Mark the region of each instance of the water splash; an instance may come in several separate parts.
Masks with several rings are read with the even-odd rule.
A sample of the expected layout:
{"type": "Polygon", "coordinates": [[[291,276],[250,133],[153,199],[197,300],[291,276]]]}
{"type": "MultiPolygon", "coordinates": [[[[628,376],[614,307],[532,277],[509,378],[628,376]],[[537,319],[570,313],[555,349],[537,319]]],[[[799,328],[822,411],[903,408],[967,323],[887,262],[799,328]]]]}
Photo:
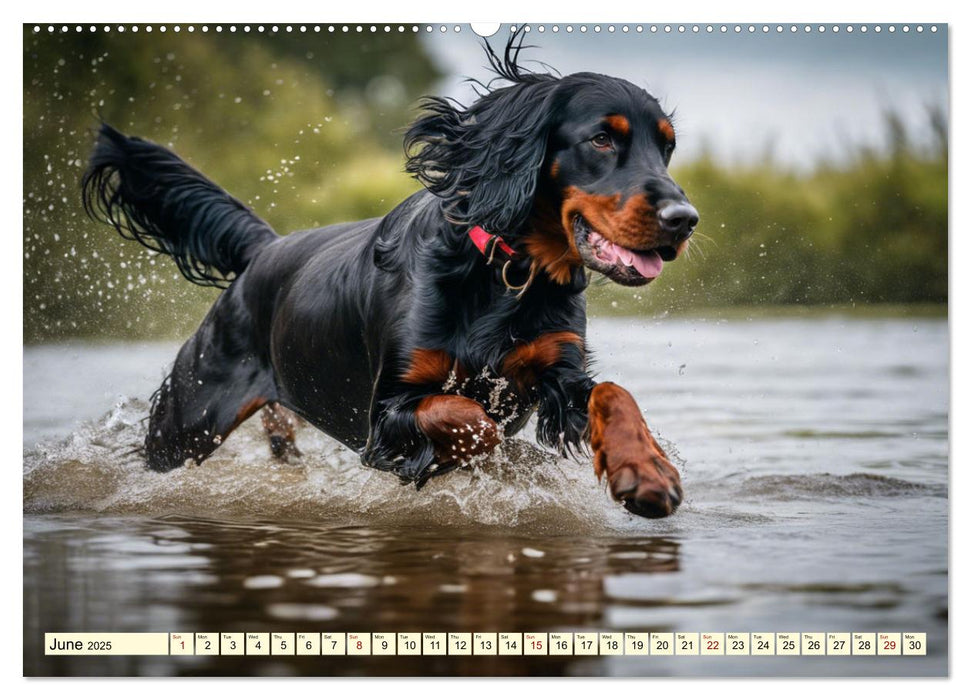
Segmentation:
{"type": "Polygon", "coordinates": [[[498,528],[527,528],[531,531],[604,533],[635,529],[643,532],[651,523],[632,517],[610,499],[588,464],[562,459],[523,439],[506,440],[492,455],[467,468],[433,479],[419,492],[385,473],[362,466],[357,455],[310,427],[301,431],[297,439],[305,457],[288,464],[274,460],[257,421],[250,421],[230,436],[213,456],[200,466],[187,466],[162,474],[148,470],[140,453],[149,406],[142,400],[124,399],[98,421],[82,425],[65,440],[42,444],[24,454],[24,510],[28,513],[88,512],[129,515],[168,515],[340,522],[434,529],[486,525],[498,528]]]}

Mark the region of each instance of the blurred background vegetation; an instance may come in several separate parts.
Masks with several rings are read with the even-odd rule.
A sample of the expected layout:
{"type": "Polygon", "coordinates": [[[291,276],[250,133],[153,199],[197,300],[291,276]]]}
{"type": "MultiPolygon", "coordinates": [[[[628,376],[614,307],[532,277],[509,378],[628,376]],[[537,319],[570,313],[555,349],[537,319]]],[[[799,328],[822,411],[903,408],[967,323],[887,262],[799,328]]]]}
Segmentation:
{"type": "MultiPolygon", "coordinates": [[[[41,342],[73,337],[105,338],[184,337],[196,327],[218,292],[185,283],[170,260],[158,257],[86,218],[81,208],[78,185],[99,115],[121,129],[169,146],[263,216],[279,233],[384,214],[418,186],[402,172],[401,132],[413,117],[416,98],[433,91],[440,74],[414,33],[320,33],[264,35],[237,33],[74,33],[37,34],[24,26],[24,342],[41,342]]],[[[942,106],[927,109],[926,129],[934,138],[913,143],[895,113],[886,114],[886,149],[854,148],[847,160],[795,171],[766,156],[760,162],[730,165],[706,156],[671,169],[701,213],[702,222],[688,258],[674,262],[650,288],[634,290],[596,284],[590,293],[592,313],[659,313],[705,309],[898,305],[919,303],[947,309],[947,118],[942,106]]]]}

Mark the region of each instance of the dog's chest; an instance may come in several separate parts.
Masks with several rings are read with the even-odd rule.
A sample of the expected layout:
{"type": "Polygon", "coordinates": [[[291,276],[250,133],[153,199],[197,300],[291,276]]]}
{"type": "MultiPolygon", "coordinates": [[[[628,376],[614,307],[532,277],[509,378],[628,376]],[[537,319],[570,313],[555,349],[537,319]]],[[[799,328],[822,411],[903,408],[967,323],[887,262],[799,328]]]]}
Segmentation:
{"type": "Polygon", "coordinates": [[[572,353],[580,358],[583,352],[583,338],[573,331],[550,331],[533,336],[529,341],[514,341],[500,348],[479,347],[476,353],[459,352],[456,356],[452,351],[439,348],[415,348],[409,354],[401,379],[404,383],[426,388],[434,385],[439,393],[460,395],[472,399],[481,404],[488,415],[503,427],[520,425],[528,418],[538,399],[540,386],[554,366],[572,353]]]}

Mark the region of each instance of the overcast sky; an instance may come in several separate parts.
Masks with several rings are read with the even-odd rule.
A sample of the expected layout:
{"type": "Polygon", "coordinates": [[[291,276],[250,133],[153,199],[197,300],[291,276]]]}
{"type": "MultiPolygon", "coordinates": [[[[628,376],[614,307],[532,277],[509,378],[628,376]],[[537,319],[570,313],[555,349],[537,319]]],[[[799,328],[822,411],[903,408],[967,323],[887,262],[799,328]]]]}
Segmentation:
{"type": "MultiPolygon", "coordinates": [[[[527,60],[547,62],[563,74],[581,71],[600,72],[624,78],[652,92],[667,110],[676,110],[680,158],[691,159],[706,142],[719,158],[734,160],[755,157],[771,143],[779,161],[805,167],[821,156],[838,158],[847,143],[883,144],[883,112],[896,109],[918,139],[925,130],[927,105],[948,106],[947,27],[941,24],[937,32],[916,32],[913,25],[908,33],[871,30],[833,33],[829,24],[825,33],[803,31],[776,33],[774,24],[768,34],[748,32],[747,24],[739,35],[730,27],[728,33],[685,32],[651,33],[646,25],[643,33],[602,30],[598,35],[589,24],[587,33],[558,31],[530,32],[526,43],[537,46],[524,54],[527,60]]],[[[488,77],[479,38],[464,27],[462,32],[426,35],[425,44],[448,76],[438,88],[441,92],[467,102],[474,98],[468,86],[461,83],[465,77],[488,77]]],[[[500,49],[509,30],[504,26],[490,41],[500,49]]]]}

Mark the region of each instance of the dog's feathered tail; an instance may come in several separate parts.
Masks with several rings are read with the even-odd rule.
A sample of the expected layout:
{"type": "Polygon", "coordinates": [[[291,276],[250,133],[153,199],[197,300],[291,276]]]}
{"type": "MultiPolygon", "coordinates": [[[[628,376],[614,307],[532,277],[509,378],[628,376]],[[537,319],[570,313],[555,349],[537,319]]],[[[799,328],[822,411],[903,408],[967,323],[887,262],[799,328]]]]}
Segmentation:
{"type": "Polygon", "coordinates": [[[271,227],[248,208],[167,149],[136,137],[129,137],[103,122],[87,169],[82,178],[82,197],[85,210],[93,218],[110,224],[125,238],[138,241],[150,249],[170,255],[188,280],[203,286],[225,287],[246,268],[255,253],[277,237],[271,227]]]}

